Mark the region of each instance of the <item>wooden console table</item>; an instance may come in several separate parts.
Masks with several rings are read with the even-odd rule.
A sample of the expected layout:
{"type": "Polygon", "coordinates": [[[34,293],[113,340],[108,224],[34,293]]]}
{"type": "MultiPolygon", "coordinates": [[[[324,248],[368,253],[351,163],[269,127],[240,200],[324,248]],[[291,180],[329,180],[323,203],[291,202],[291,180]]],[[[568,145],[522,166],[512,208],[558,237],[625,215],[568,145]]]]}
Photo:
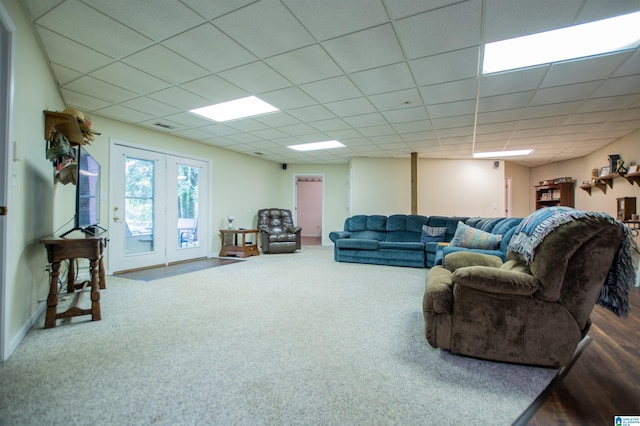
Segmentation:
{"type": "Polygon", "coordinates": [[[97,321],[101,318],[99,289],[106,288],[103,255],[104,249],[108,241],[106,237],[94,236],[88,236],[84,238],[50,238],[39,241],[46,246],[50,268],[50,287],[47,302],[47,307],[45,323],[45,328],[55,328],[57,319],[86,315],[92,315],[92,321],[97,321]],[[81,309],[76,305],[61,313],[57,313],[58,295],[58,284],[61,261],[69,259],[69,266],[67,278],[67,293],[72,293],[88,284],[91,288],[91,309],[81,309]],[[80,283],[75,283],[75,269],[74,262],[75,258],[87,258],[90,262],[90,280],[80,283]]]}
{"type": "Polygon", "coordinates": [[[220,232],[222,242],[222,246],[219,255],[220,257],[229,256],[245,257],[259,255],[259,252],[257,244],[259,230],[255,229],[237,229],[225,230],[221,229],[220,232]],[[246,238],[247,234],[254,235],[255,240],[249,243],[248,243],[246,238]],[[239,235],[241,235],[241,240],[239,243],[239,235]]]}

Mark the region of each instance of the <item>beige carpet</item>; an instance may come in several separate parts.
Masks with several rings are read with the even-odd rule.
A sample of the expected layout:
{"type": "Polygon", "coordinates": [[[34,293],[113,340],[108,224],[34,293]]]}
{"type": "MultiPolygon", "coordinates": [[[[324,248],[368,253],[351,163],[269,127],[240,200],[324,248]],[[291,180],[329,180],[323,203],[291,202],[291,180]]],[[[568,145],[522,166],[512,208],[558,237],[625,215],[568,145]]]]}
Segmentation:
{"type": "Polygon", "coordinates": [[[202,425],[225,424],[378,425],[453,424],[462,423],[504,425],[512,423],[555,376],[554,370],[503,364],[461,357],[431,348],[424,339],[421,304],[424,282],[428,270],[334,262],[330,247],[308,247],[295,254],[263,255],[242,262],[150,282],[135,281],[108,277],[106,290],[102,291],[102,321],[92,322],[80,317],[46,330],[38,323],[0,370],[0,425],[202,425]]]}

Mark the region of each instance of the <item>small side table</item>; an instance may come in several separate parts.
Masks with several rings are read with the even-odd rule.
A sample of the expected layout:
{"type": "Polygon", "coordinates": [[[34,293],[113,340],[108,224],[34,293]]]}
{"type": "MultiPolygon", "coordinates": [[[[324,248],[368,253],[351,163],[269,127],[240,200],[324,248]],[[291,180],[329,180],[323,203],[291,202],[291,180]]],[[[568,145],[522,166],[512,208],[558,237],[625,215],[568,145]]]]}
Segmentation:
{"type": "Polygon", "coordinates": [[[55,328],[57,319],[86,315],[92,315],[92,321],[101,320],[100,301],[99,289],[106,288],[103,255],[104,249],[108,241],[106,237],[94,236],[84,238],[54,238],[44,239],[40,241],[47,248],[48,260],[51,265],[50,274],[50,287],[47,302],[47,308],[44,328],[55,328]],[[90,262],[90,272],[91,278],[88,283],[91,288],[91,309],[82,309],[77,306],[73,306],[64,312],[57,313],[58,296],[58,280],[60,273],[60,263],[64,260],[69,259],[69,267],[67,281],[67,293],[73,293],[78,289],[82,289],[85,283],[75,283],[74,260],[78,258],[87,258],[90,262]]]}
{"type": "Polygon", "coordinates": [[[259,252],[257,243],[259,231],[258,229],[233,229],[229,230],[221,229],[220,232],[222,246],[219,255],[220,257],[231,256],[235,256],[243,258],[250,256],[256,256],[260,254],[259,252]],[[254,235],[254,240],[248,244],[247,240],[247,235],[254,235]],[[239,236],[241,236],[241,240],[239,242],[239,236]]]}

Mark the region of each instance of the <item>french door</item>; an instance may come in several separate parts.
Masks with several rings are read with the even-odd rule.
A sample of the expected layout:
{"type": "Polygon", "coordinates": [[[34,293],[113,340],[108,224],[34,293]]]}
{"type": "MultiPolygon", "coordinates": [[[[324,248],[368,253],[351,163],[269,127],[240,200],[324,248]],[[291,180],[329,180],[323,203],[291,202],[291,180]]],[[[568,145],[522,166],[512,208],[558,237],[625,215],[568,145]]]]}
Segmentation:
{"type": "Polygon", "coordinates": [[[110,169],[109,270],[113,272],[142,268],[202,257],[207,255],[207,239],[201,236],[208,235],[206,216],[208,209],[207,186],[208,164],[202,161],[123,145],[116,142],[111,144],[110,169]]]}

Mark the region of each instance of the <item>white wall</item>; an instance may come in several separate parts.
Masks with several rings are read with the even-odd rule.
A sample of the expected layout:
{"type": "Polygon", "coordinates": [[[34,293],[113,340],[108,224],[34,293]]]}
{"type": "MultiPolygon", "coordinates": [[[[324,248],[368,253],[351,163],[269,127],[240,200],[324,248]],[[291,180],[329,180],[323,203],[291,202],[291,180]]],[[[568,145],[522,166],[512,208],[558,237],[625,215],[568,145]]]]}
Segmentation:
{"type": "Polygon", "coordinates": [[[511,195],[512,199],[511,208],[511,217],[525,217],[532,212],[535,207],[530,196],[529,186],[530,178],[530,168],[509,162],[510,161],[505,161],[505,177],[511,179],[511,195]]]}
{"type": "Polygon", "coordinates": [[[374,214],[387,215],[402,213],[407,214],[411,212],[411,168],[410,159],[356,158],[351,160],[351,186],[350,190],[351,202],[351,215],[364,214],[370,215],[374,214]]]}
{"type": "Polygon", "coordinates": [[[418,178],[419,182],[418,193],[418,213],[424,215],[500,217],[505,217],[504,177],[505,179],[504,162],[498,161],[498,168],[494,168],[494,160],[461,160],[419,159],[418,178]]]}
{"type": "Polygon", "coordinates": [[[640,187],[636,184],[632,185],[625,179],[621,177],[614,179],[612,188],[607,188],[606,194],[596,188],[592,188],[591,195],[579,188],[583,180],[590,180],[592,169],[608,166],[608,154],[619,154],[627,166],[633,163],[640,163],[640,130],[632,134],[620,139],[593,153],[581,158],[559,162],[532,168],[530,174],[529,198],[532,206],[534,202],[534,191],[533,187],[543,180],[569,176],[575,180],[575,207],[581,210],[605,212],[616,217],[616,199],[623,197],[635,197],[640,198],[640,187]]]}

